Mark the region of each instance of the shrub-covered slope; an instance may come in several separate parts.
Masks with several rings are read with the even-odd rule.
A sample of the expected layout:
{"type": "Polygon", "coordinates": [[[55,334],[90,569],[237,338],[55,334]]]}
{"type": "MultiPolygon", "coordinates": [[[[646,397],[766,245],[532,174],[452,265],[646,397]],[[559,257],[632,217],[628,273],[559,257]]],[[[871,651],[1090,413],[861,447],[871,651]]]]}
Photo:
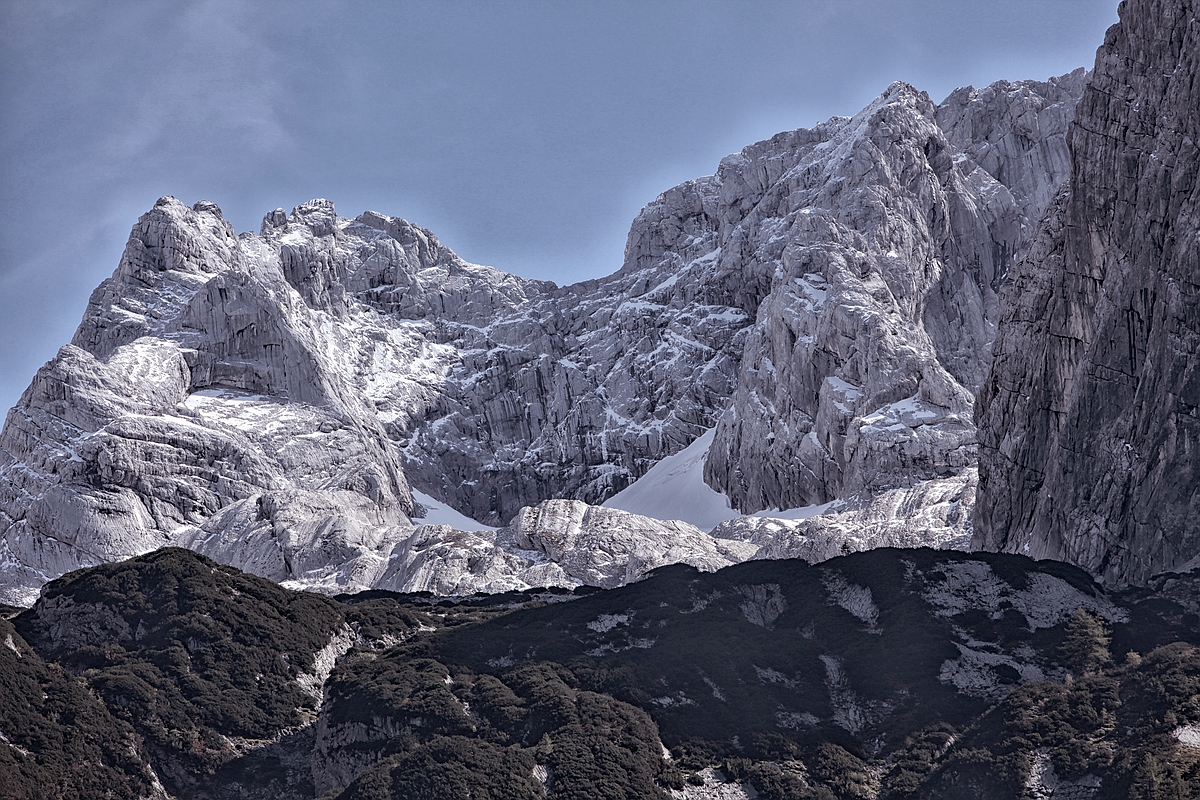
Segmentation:
{"type": "Polygon", "coordinates": [[[56,664],[44,662],[14,629],[10,620],[0,619],[0,744],[0,799],[89,800],[96,798],[161,797],[132,727],[114,716],[88,688],[56,664]]]}
{"type": "Polygon", "coordinates": [[[48,585],[35,607],[17,618],[16,626],[37,651],[78,675],[118,718],[131,724],[138,732],[170,792],[179,794],[258,743],[312,720],[319,696],[311,691],[316,657],[344,622],[339,604],[315,594],[289,592],[272,583],[219,565],[189,551],[169,547],[134,560],[73,573],[48,585]]]}
{"type": "Polygon", "coordinates": [[[331,598],[289,591],[178,548],[72,574],[49,585],[39,605],[16,618],[11,645],[0,649],[4,697],[1,757],[21,766],[8,797],[59,796],[146,796],[155,790],[150,764],[174,798],[591,798],[704,797],[717,779],[752,787],[764,798],[1005,798],[1056,791],[1087,798],[1195,796],[1200,783],[1200,574],[1159,577],[1150,588],[1107,594],[1076,567],[1011,555],[887,549],[855,554],[812,565],[799,561],[750,562],[710,574],[677,564],[621,589],[514,593],[461,600],[377,592],[331,598]]]}

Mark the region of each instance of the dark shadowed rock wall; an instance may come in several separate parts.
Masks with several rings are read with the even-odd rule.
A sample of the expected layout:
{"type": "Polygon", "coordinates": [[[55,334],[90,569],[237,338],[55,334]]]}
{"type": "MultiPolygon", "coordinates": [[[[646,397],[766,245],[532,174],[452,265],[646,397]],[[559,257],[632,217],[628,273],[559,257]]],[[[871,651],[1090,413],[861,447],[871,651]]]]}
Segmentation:
{"type": "Polygon", "coordinates": [[[1113,583],[1140,582],[1157,572],[1179,569],[1200,555],[1200,199],[1196,178],[1200,167],[1200,5],[1192,0],[1129,0],[1121,5],[1121,21],[1108,32],[1069,135],[1072,163],[1069,188],[1058,195],[1028,256],[1001,293],[1002,314],[992,369],[979,394],[976,416],[980,429],[980,477],[974,544],[978,547],[1070,561],[1113,583]]]}

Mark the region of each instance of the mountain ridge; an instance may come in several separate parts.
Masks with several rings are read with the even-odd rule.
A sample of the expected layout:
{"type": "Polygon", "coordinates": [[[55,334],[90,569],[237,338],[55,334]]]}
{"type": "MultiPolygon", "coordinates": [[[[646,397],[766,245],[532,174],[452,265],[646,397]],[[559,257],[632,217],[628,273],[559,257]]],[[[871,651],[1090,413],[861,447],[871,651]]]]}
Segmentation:
{"type": "MultiPolygon", "coordinates": [[[[462,588],[515,588],[528,577],[558,586],[580,579],[490,533],[413,528],[410,485],[491,527],[508,524],[522,508],[553,498],[599,503],[710,428],[718,428],[704,475],[745,512],[857,496],[865,507],[882,491],[911,492],[914,482],[957,478],[973,460],[972,386],[945,342],[988,339],[995,283],[1021,248],[1021,207],[1008,187],[949,145],[928,96],[897,82],[861,115],[777,136],[723,160],[716,174],[664,191],[632,224],[623,267],[610,277],[563,288],[464,263],[427,230],[371,211],[346,221],[324,200],[266,214],[259,234],[235,235],[214,204],[162,200],[138,223],[116,273],[96,290],[73,341],[35,379],[0,431],[0,569],[9,599],[28,602],[39,583],[70,569],[171,544],[184,544],[261,575],[334,591],[378,585],[414,588],[428,572],[463,575],[461,550],[491,563],[462,588]],[[764,385],[776,339],[794,361],[810,340],[820,368],[764,385]],[[925,300],[960,291],[971,322],[932,337],[924,329],[949,330],[925,300]],[[966,241],[993,229],[999,244],[968,251],[966,241]],[[911,211],[893,224],[878,213],[893,200],[911,211]],[[735,446],[734,441],[771,443],[772,458],[735,446]],[[799,468],[808,479],[780,482],[799,468]],[[798,453],[788,470],[775,462],[798,453]],[[775,416],[747,411],[788,408],[775,416]]],[[[1036,152],[1065,150],[1064,118],[1086,75],[1079,71],[1047,83],[1027,82],[956,96],[942,112],[958,139],[980,135],[981,156],[993,167],[1026,155],[1005,131],[1020,127],[1036,152]]],[[[651,544],[644,523],[611,568],[630,576],[659,563],[670,548],[651,544]]],[[[1015,164],[1007,171],[1030,203],[1043,194],[1015,164]]]]}

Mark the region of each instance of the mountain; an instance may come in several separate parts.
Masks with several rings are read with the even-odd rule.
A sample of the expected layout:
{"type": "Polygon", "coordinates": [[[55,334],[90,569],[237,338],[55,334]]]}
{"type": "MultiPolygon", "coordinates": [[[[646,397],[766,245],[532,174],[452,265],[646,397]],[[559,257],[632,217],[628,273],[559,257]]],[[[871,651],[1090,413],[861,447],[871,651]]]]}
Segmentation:
{"type": "Polygon", "coordinates": [[[716,174],[667,190],[633,221],[622,268],[607,278],[562,288],[465,263],[426,229],[372,212],[345,220],[323,199],[266,215],[259,233],[236,235],[214,204],[161,199],[135,226],[117,271],[94,292],[72,343],[41,369],[0,431],[0,578],[5,599],[28,605],[45,581],[76,568],[118,560],[170,544],[188,547],[273,580],[335,592],[370,587],[451,593],[621,582],[672,560],[712,569],[773,552],[834,554],[873,545],[963,542],[968,538],[976,445],[971,410],[998,314],[996,290],[1066,171],[1066,126],[1087,76],[1082,70],[1061,78],[957,91],[940,106],[912,87],[898,82],[858,115],[779,135],[723,160],[716,174]],[[687,525],[558,503],[599,504],[712,431],[701,473],[720,504],[744,513],[841,502],[803,525],[774,525],[773,550],[755,541],[765,523],[732,521],[717,535],[687,525]],[[564,563],[558,543],[578,527],[598,554],[589,565],[564,563]],[[412,489],[458,513],[456,528],[426,524],[412,489]],[[864,518],[877,525],[872,535],[858,533],[864,518]]]}
{"type": "MultiPolygon", "coordinates": [[[[810,132],[787,133],[726,160],[717,177],[747,213],[721,252],[744,266],[740,285],[755,293],[756,323],[748,335],[733,401],[722,415],[706,468],[705,479],[743,511],[810,505],[853,494],[896,488],[960,472],[974,463],[973,394],[985,371],[996,317],[996,289],[1012,261],[1025,247],[1022,230],[1039,216],[1039,187],[1027,186],[1020,168],[1007,166],[1006,155],[1019,162],[1027,152],[988,151],[1012,189],[970,158],[966,149],[1014,130],[1027,130],[1026,150],[1066,150],[1062,135],[1085,76],[1082,71],[1048,84],[994,85],[984,92],[958,92],[939,108],[910,87],[898,83],[858,115],[810,132]],[[955,148],[939,120],[960,144],[955,148]]],[[[1055,185],[1063,177],[1051,171],[1032,170],[1029,182],[1055,185]]]]}
{"type": "Polygon", "coordinates": [[[1028,255],[1003,290],[1000,326],[991,373],[981,389],[976,415],[980,431],[980,476],[974,528],[974,546],[1069,561],[1113,583],[1143,582],[1155,573],[1189,568],[1200,558],[1200,308],[1200,153],[1200,31],[1195,23],[1198,7],[1189,0],[1141,0],[1124,5],[1120,24],[1109,30],[1069,134],[1071,158],[1070,180],[1042,224],[1028,255]]]}
{"type": "Polygon", "coordinates": [[[811,565],[799,560],[754,561],[707,574],[681,564],[661,568],[641,582],[611,590],[510,593],[455,600],[375,591],[333,599],[288,590],[176,547],[127,561],[88,569],[49,583],[35,606],[16,616],[1,656],[3,760],[65,788],[58,796],[89,796],[87,786],[134,787],[123,795],[186,798],[602,798],[934,798],[1068,795],[1087,798],[1184,797],[1200,789],[1200,615],[1200,572],[1164,577],[1146,589],[1106,592],[1079,568],[1012,555],[883,548],[811,565]],[[112,738],[105,774],[82,771],[44,743],[64,722],[59,695],[87,700],[64,724],[112,738]],[[50,702],[8,678],[44,674],[50,702]]]}
{"type": "Polygon", "coordinates": [[[1108,800],[1200,797],[1200,546],[1197,542],[1197,308],[1200,43],[1195,0],[1125,0],[1091,74],[957,91],[940,105],[897,83],[860,114],[777,136],[723,160],[716,174],[666,191],[633,222],[624,266],[609,278],[561,288],[463,262],[426,230],[373,212],[343,220],[325,200],[267,214],[260,233],[236,236],[215,205],[163,199],[137,223],[117,272],[97,289],[75,337],[36,377],[0,431],[0,588],[14,605],[0,608],[0,798],[134,797],[167,800],[389,800],[393,798],[764,800],[1108,800]]]}

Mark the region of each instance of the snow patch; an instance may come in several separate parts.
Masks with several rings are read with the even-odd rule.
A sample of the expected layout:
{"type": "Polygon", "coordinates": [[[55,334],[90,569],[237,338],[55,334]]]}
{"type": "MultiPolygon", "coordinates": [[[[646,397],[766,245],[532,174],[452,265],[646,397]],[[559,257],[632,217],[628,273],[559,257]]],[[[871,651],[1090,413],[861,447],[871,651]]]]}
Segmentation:
{"type": "Polygon", "coordinates": [[[715,428],[710,428],[679,453],[662,459],[633,484],[605,501],[602,505],[659,520],[679,520],[691,524],[704,531],[710,531],[721,523],[747,516],[760,518],[796,521],[822,514],[834,504],[828,503],[785,510],[769,510],[747,515],[731,508],[726,496],[710,488],[702,479],[708,451],[715,438],[715,428]]]}
{"type": "Polygon", "coordinates": [[[826,376],[825,381],[836,396],[837,394],[838,399],[853,406],[863,395],[862,388],[835,376],[826,376]]]}
{"type": "Polygon", "coordinates": [[[485,531],[496,531],[495,527],[488,526],[464,515],[442,502],[423,492],[412,490],[413,499],[421,508],[414,511],[412,521],[419,525],[447,525],[454,529],[467,532],[485,531]]]}
{"type": "Polygon", "coordinates": [[[706,431],[688,446],[676,454],[662,459],[633,484],[605,501],[602,505],[661,520],[681,520],[707,531],[722,522],[743,516],[738,511],[731,509],[725,496],[707,486],[702,479],[707,453],[715,438],[715,427],[706,431]]]}
{"type": "Polygon", "coordinates": [[[873,428],[893,429],[899,426],[914,428],[940,421],[948,416],[947,410],[926,403],[920,400],[917,394],[883,406],[861,418],[860,425],[864,428],[873,428]]]}
{"type": "Polygon", "coordinates": [[[1173,735],[1182,746],[1194,749],[1200,750],[1200,725],[1193,724],[1178,727],[1173,731],[1173,735]]]}

